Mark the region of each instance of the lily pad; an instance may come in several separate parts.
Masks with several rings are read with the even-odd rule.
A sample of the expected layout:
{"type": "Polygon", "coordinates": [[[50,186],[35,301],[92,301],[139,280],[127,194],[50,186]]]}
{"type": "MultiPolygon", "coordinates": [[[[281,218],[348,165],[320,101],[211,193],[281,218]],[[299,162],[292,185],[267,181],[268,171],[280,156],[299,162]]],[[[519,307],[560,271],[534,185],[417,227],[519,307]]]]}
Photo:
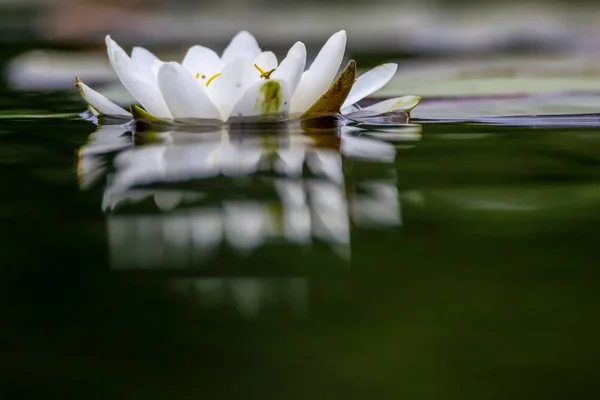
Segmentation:
{"type": "Polygon", "coordinates": [[[438,60],[434,63],[428,62],[401,63],[395,78],[377,94],[383,97],[392,97],[408,94],[416,94],[424,97],[493,96],[506,95],[510,96],[532,94],[566,92],[600,92],[600,57],[574,56],[570,54],[561,54],[554,56],[518,57],[507,55],[500,55],[484,60],[438,60]]]}
{"type": "Polygon", "coordinates": [[[412,118],[419,119],[470,121],[522,125],[600,125],[600,115],[594,115],[600,112],[600,93],[566,93],[562,94],[551,94],[509,97],[476,98],[453,98],[424,100],[412,113],[412,118]]]}

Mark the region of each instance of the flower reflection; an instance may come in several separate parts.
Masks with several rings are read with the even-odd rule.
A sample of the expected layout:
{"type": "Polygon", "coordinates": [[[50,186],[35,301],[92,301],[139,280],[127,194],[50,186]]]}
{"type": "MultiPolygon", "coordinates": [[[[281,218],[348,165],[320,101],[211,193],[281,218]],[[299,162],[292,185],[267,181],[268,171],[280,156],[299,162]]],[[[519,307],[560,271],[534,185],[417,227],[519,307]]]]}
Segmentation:
{"type": "Polygon", "coordinates": [[[291,310],[296,316],[302,318],[308,316],[309,294],[309,279],[297,277],[298,278],[181,278],[172,280],[172,286],[175,291],[192,297],[204,307],[220,309],[230,306],[236,309],[239,314],[246,318],[251,319],[257,318],[265,308],[279,305],[291,310]]]}
{"type": "Polygon", "coordinates": [[[86,189],[93,185],[96,181],[102,178],[107,171],[107,163],[105,155],[133,146],[133,131],[134,127],[132,123],[122,125],[104,125],[99,127],[94,133],[89,136],[88,143],[80,149],[79,153],[78,168],[79,184],[82,189],[86,189]]]}
{"type": "MultiPolygon", "coordinates": [[[[79,168],[81,188],[89,188],[105,181],[102,208],[107,215],[107,226],[112,265],[116,269],[191,269],[208,261],[224,246],[243,255],[269,243],[300,246],[309,249],[314,242],[326,243],[338,258],[350,260],[351,229],[401,226],[402,222],[394,165],[397,144],[368,137],[350,126],[320,128],[306,125],[284,125],[268,132],[228,129],[207,129],[201,134],[182,131],[136,132],[132,141],[131,126],[102,126],[80,152],[79,168]],[[373,179],[357,179],[345,172],[374,164],[383,166],[384,173],[373,179]],[[138,146],[140,140],[148,143],[138,146]]],[[[418,140],[421,134],[413,127],[402,132],[405,141],[418,140]]]]}
{"type": "Polygon", "coordinates": [[[346,247],[350,242],[347,210],[347,206],[342,203],[339,210],[323,207],[305,205],[277,207],[275,203],[263,203],[243,201],[233,201],[211,207],[196,207],[163,214],[134,215],[128,214],[112,214],[108,216],[108,225],[109,243],[112,256],[112,264],[114,268],[127,269],[132,267],[150,269],[175,268],[191,268],[201,264],[225,243],[240,253],[246,253],[270,241],[281,241],[292,244],[310,244],[314,238],[329,243],[341,256],[349,251],[346,247]]]}
{"type": "Polygon", "coordinates": [[[232,309],[246,319],[257,319],[269,309],[284,308],[300,319],[308,315],[310,280],[300,272],[281,271],[282,276],[265,278],[259,271],[252,276],[237,276],[229,267],[226,272],[217,260],[224,254],[250,258],[258,248],[280,245],[299,250],[299,254],[310,257],[313,245],[326,246],[332,255],[344,265],[350,260],[352,229],[399,227],[402,223],[400,203],[396,181],[395,158],[399,139],[404,144],[420,139],[420,131],[414,126],[407,126],[401,131],[402,137],[391,140],[374,139],[365,134],[365,130],[347,126],[322,126],[318,123],[305,121],[300,124],[287,124],[265,131],[259,126],[221,129],[203,128],[203,132],[178,130],[158,132],[138,131],[131,125],[101,126],[90,138],[89,143],[80,150],[78,167],[81,189],[103,188],[102,208],[105,213],[111,266],[116,271],[158,271],[168,274],[167,282],[174,291],[193,299],[206,309],[232,309]]]}

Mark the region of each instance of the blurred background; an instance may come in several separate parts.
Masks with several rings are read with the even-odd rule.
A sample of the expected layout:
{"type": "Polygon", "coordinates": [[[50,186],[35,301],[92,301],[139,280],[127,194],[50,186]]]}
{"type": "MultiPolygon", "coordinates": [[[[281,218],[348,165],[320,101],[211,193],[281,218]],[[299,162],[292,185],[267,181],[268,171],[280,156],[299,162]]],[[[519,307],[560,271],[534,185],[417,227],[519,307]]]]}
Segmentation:
{"type": "Polygon", "coordinates": [[[241,29],[251,30],[268,47],[288,46],[292,41],[320,42],[334,31],[345,28],[350,34],[351,49],[381,53],[382,51],[416,53],[468,52],[504,49],[518,49],[591,50],[598,49],[598,9],[596,1],[533,0],[525,1],[511,0],[496,2],[433,0],[319,1],[227,0],[218,2],[183,0],[1,0],[3,41],[17,42],[26,38],[69,45],[100,45],[105,34],[110,33],[125,44],[137,43],[162,46],[200,42],[212,45],[224,45],[229,37],[241,29]]]}
{"type": "Polygon", "coordinates": [[[7,62],[4,77],[12,89],[62,89],[71,83],[76,74],[90,84],[114,83],[115,77],[107,62],[104,51],[104,38],[108,33],[127,49],[134,45],[146,46],[165,59],[180,60],[189,45],[201,44],[221,51],[235,33],[244,28],[254,34],[263,48],[271,49],[282,56],[297,39],[307,43],[310,60],[333,31],[348,30],[348,56],[357,60],[360,68],[366,68],[383,61],[402,60],[398,79],[380,95],[393,95],[407,91],[427,96],[513,93],[588,89],[589,80],[574,79],[599,76],[600,34],[600,8],[595,1],[534,0],[493,2],[434,0],[317,1],[227,0],[216,2],[184,0],[0,0],[0,57],[7,62]],[[570,79],[551,83],[538,81],[551,76],[570,79]],[[513,79],[526,77],[526,82],[513,79]],[[486,82],[475,80],[484,77],[486,82]]]}

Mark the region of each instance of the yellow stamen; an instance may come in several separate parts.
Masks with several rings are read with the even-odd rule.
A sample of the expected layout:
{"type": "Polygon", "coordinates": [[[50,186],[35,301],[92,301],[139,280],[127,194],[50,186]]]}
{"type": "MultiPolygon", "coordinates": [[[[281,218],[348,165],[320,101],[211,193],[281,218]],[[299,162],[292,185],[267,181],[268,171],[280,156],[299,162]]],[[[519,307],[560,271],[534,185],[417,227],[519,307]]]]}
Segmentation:
{"type": "Polygon", "coordinates": [[[267,71],[264,70],[256,64],[254,64],[255,68],[261,73],[260,78],[269,79],[271,74],[276,70],[274,69],[267,71]]]}
{"type": "Polygon", "coordinates": [[[200,75],[200,72],[198,72],[195,77],[197,79],[199,79],[200,75]]]}
{"type": "Polygon", "coordinates": [[[217,73],[215,74],[208,79],[206,83],[206,87],[210,86],[209,85],[213,80],[221,75],[221,73],[217,73]]]}
{"type": "Polygon", "coordinates": [[[80,95],[85,99],[86,96],[85,95],[83,89],[81,85],[83,82],[77,77],[75,77],[76,81],[75,85],[74,86],[78,88],[80,95]]]}

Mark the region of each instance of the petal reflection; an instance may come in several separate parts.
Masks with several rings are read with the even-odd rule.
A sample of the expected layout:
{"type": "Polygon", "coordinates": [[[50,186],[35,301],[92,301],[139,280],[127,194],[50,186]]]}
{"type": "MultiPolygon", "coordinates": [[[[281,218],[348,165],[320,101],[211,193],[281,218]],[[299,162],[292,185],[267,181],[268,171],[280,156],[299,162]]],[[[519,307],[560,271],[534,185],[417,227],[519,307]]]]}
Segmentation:
{"type": "MultiPolygon", "coordinates": [[[[244,258],[262,247],[280,244],[300,246],[306,251],[315,243],[325,243],[344,263],[350,259],[352,229],[394,228],[402,225],[400,196],[397,190],[395,160],[398,149],[395,142],[367,136],[371,131],[351,126],[319,125],[316,121],[303,131],[296,125],[282,125],[263,132],[260,124],[226,128],[203,127],[201,132],[178,130],[161,132],[137,131],[131,126],[105,126],[90,138],[90,143],[82,148],[80,165],[91,166],[80,171],[82,177],[90,177],[90,171],[95,171],[95,181],[106,178],[102,208],[107,215],[107,227],[112,264],[114,269],[194,270],[220,256],[222,248],[244,258]],[[372,168],[373,161],[382,166],[383,175],[378,177],[360,172],[363,167],[372,168]],[[346,169],[366,178],[359,179],[347,174],[346,169]],[[105,167],[95,169],[94,163],[105,167]]],[[[242,313],[250,318],[256,311],[249,290],[241,290],[248,299],[242,313]]]]}

